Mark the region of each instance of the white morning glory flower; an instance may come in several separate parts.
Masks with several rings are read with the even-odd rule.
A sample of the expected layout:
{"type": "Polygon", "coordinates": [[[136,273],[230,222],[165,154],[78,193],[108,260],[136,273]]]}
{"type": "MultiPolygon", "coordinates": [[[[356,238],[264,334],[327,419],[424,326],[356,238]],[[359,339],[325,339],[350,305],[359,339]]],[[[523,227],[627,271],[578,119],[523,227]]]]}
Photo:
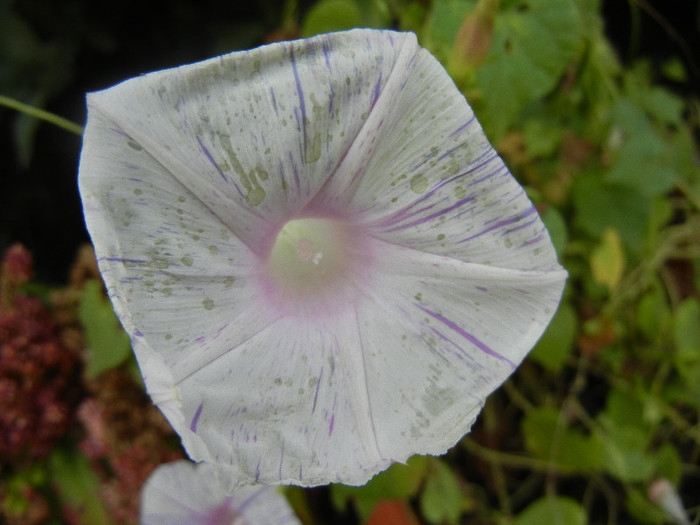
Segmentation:
{"type": "Polygon", "coordinates": [[[487,396],[508,377],[540,336],[557,307],[566,277],[538,213],[488,142],[470,107],[439,63],[407,33],[361,29],[280,43],[135,78],[87,97],[89,109],[79,175],[86,220],[115,310],[130,336],[149,393],[181,437],[191,459],[215,463],[229,489],[250,483],[362,484],[379,471],[416,453],[442,454],[468,432],[487,396]]]}
{"type": "Polygon", "coordinates": [[[196,464],[185,460],[160,465],[151,475],[142,488],[141,498],[140,523],[144,525],[300,525],[300,522],[283,495],[279,494],[275,488],[268,486],[242,487],[238,489],[231,495],[227,494],[215,474],[215,467],[207,463],[196,464]]]}

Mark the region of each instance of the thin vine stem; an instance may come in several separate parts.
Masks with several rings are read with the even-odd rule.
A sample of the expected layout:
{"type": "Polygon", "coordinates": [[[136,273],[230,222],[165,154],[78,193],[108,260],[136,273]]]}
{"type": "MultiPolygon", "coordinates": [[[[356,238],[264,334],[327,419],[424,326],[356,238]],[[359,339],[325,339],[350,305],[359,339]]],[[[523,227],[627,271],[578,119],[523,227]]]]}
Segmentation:
{"type": "Polygon", "coordinates": [[[47,122],[52,124],[72,133],[82,136],[83,132],[83,127],[69,120],[42,109],[30,105],[0,94],[0,105],[4,106],[47,122]]]}

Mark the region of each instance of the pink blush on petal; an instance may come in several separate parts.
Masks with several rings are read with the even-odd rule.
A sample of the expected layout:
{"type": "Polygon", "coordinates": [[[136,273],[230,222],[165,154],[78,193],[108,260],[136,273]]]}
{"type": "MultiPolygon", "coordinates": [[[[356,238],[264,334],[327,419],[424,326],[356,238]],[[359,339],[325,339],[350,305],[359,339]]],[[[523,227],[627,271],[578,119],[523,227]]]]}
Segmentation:
{"type": "Polygon", "coordinates": [[[260,258],[257,278],[264,301],[278,316],[291,316],[316,321],[343,312],[354,305],[361,295],[360,290],[368,280],[374,259],[373,243],[367,230],[347,220],[324,217],[303,217],[287,221],[274,236],[265,256],[260,258]]]}

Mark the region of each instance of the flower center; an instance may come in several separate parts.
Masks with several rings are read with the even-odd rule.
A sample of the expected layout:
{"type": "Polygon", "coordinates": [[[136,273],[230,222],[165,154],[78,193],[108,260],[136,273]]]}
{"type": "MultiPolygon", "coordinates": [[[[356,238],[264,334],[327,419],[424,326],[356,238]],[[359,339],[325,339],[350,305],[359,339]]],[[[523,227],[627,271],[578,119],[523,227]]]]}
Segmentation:
{"type": "Polygon", "coordinates": [[[317,311],[327,308],[335,309],[339,303],[350,299],[348,293],[353,291],[353,281],[359,274],[368,261],[367,250],[362,250],[361,246],[366,245],[361,234],[357,230],[338,220],[321,218],[304,218],[291,220],[284,225],[277,235],[268,259],[267,268],[273,282],[273,295],[276,300],[286,302],[287,310],[296,311],[306,311],[311,303],[317,311]]]}

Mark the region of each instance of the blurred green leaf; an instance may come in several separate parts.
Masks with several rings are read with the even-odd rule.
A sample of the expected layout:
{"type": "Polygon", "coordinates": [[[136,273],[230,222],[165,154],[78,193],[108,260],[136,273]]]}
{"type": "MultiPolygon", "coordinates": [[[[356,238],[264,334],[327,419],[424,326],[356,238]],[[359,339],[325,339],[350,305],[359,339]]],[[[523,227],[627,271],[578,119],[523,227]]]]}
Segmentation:
{"type": "Polygon", "coordinates": [[[50,465],[51,475],[63,505],[69,508],[71,513],[77,516],[80,523],[95,525],[109,525],[113,522],[109,517],[101,501],[99,480],[96,474],[92,469],[88,460],[83,454],[74,450],[55,449],[50,456],[50,465]]]}
{"type": "Polygon", "coordinates": [[[533,0],[509,1],[505,0],[496,16],[493,38],[488,54],[476,74],[477,83],[484,97],[484,125],[493,140],[498,140],[527,105],[543,96],[553,88],[574,56],[581,32],[578,11],[574,0],[533,0]]]}
{"type": "Polygon", "coordinates": [[[587,436],[575,429],[571,428],[556,409],[551,407],[537,407],[527,412],[521,426],[525,441],[526,448],[533,456],[545,461],[551,461],[558,470],[563,473],[589,472],[598,470],[602,462],[604,450],[599,441],[594,437],[587,436]]]}
{"type": "Polygon", "coordinates": [[[425,477],[431,458],[424,456],[414,456],[405,464],[394,464],[390,468],[374,477],[364,486],[358,487],[335,484],[330,484],[331,498],[334,506],[340,510],[344,509],[349,501],[353,502],[363,521],[367,519],[376,505],[382,500],[401,499],[409,499],[416,495],[421,484],[425,477]]]}
{"type": "Polygon", "coordinates": [[[606,426],[607,431],[602,441],[605,451],[605,459],[604,464],[605,470],[613,476],[624,482],[635,482],[650,481],[654,472],[656,464],[654,457],[646,451],[649,436],[645,430],[636,426],[630,426],[618,425],[615,421],[608,420],[606,426]]]}
{"type": "Polygon", "coordinates": [[[428,37],[430,41],[432,51],[441,56],[445,62],[450,55],[458,32],[462,24],[465,17],[473,11],[478,3],[478,0],[434,0],[432,6],[428,27],[428,37]]]}
{"type": "Polygon", "coordinates": [[[640,252],[645,247],[651,203],[651,198],[639,192],[632,188],[606,183],[594,174],[589,174],[578,178],[571,192],[576,213],[575,218],[576,224],[583,228],[586,233],[596,238],[602,236],[603,232],[610,228],[615,229],[629,248],[636,252],[640,252]]]}
{"type": "Polygon", "coordinates": [[[648,450],[653,431],[652,422],[645,419],[645,407],[641,396],[633,392],[612,389],[607,396],[605,410],[600,413],[597,418],[604,430],[601,440],[605,449],[605,469],[612,475],[623,481],[630,482],[647,481],[651,479],[656,467],[656,459],[648,450]]]}
{"type": "Polygon", "coordinates": [[[677,306],[674,316],[674,338],[676,350],[676,356],[679,369],[688,364],[694,364],[700,361],[700,301],[695,298],[688,298],[677,306]]]}
{"type": "Polygon", "coordinates": [[[79,316],[84,329],[88,352],[86,373],[89,377],[93,377],[104,371],[115,367],[123,363],[130,355],[130,341],[128,336],[122,328],[112,308],[110,301],[103,295],[101,282],[97,280],[91,280],[86,283],[81,295],[79,307],[79,316]]]}
{"type": "Polygon", "coordinates": [[[563,497],[553,497],[549,498],[542,498],[530,505],[523,511],[512,521],[512,525],[587,525],[588,521],[585,510],[575,501],[569,498],[563,497]]]}
{"type": "Polygon", "coordinates": [[[564,130],[560,123],[550,120],[534,117],[526,120],[523,124],[522,132],[524,136],[527,154],[531,158],[543,157],[550,156],[557,153],[564,134],[564,130]]]}
{"type": "Polygon", "coordinates": [[[625,501],[625,505],[629,513],[636,521],[636,523],[652,525],[660,525],[669,523],[668,516],[656,505],[650,501],[644,491],[632,486],[627,493],[627,497],[625,501]]]}
{"type": "Polygon", "coordinates": [[[646,195],[652,196],[662,194],[670,190],[674,185],[678,176],[674,164],[672,149],[668,147],[664,139],[654,128],[645,113],[636,105],[629,100],[623,98],[613,107],[612,118],[614,123],[618,126],[621,133],[622,145],[614,155],[613,163],[606,176],[607,181],[631,187],[646,195]]]}
{"type": "Polygon", "coordinates": [[[615,290],[623,276],[625,267],[625,255],[620,238],[616,230],[611,228],[605,230],[602,235],[600,243],[591,251],[590,262],[591,269],[594,280],[599,284],[606,285],[610,291],[615,290]]]}
{"type": "Polygon", "coordinates": [[[663,478],[667,479],[676,486],[680,484],[682,473],[683,465],[677,449],[670,443],[663,443],[656,453],[656,461],[657,465],[656,476],[658,478],[663,478]]]}
{"type": "Polygon", "coordinates": [[[637,324],[640,330],[647,339],[652,342],[660,340],[669,329],[671,322],[671,311],[665,291],[660,283],[656,283],[650,290],[645,293],[638,302],[637,307],[637,324]]]}
{"type": "Polygon", "coordinates": [[[568,241],[568,231],[566,223],[560,212],[555,207],[549,207],[540,215],[547,229],[553,244],[557,253],[560,258],[563,256],[566,245],[568,241]]]}
{"type": "Polygon", "coordinates": [[[577,314],[571,305],[565,301],[560,304],[557,311],[545,332],[529,355],[547,369],[555,374],[561,372],[573,348],[577,332],[577,314]]]}
{"type": "Polygon", "coordinates": [[[323,33],[350,29],[361,26],[362,14],[361,10],[355,2],[351,0],[322,0],[313,6],[306,16],[301,29],[301,37],[308,37],[323,33]]]}
{"type": "Polygon", "coordinates": [[[435,458],[431,463],[420,499],[421,513],[428,522],[436,524],[457,524],[464,505],[464,496],[459,482],[451,468],[441,460],[435,458]]]}

